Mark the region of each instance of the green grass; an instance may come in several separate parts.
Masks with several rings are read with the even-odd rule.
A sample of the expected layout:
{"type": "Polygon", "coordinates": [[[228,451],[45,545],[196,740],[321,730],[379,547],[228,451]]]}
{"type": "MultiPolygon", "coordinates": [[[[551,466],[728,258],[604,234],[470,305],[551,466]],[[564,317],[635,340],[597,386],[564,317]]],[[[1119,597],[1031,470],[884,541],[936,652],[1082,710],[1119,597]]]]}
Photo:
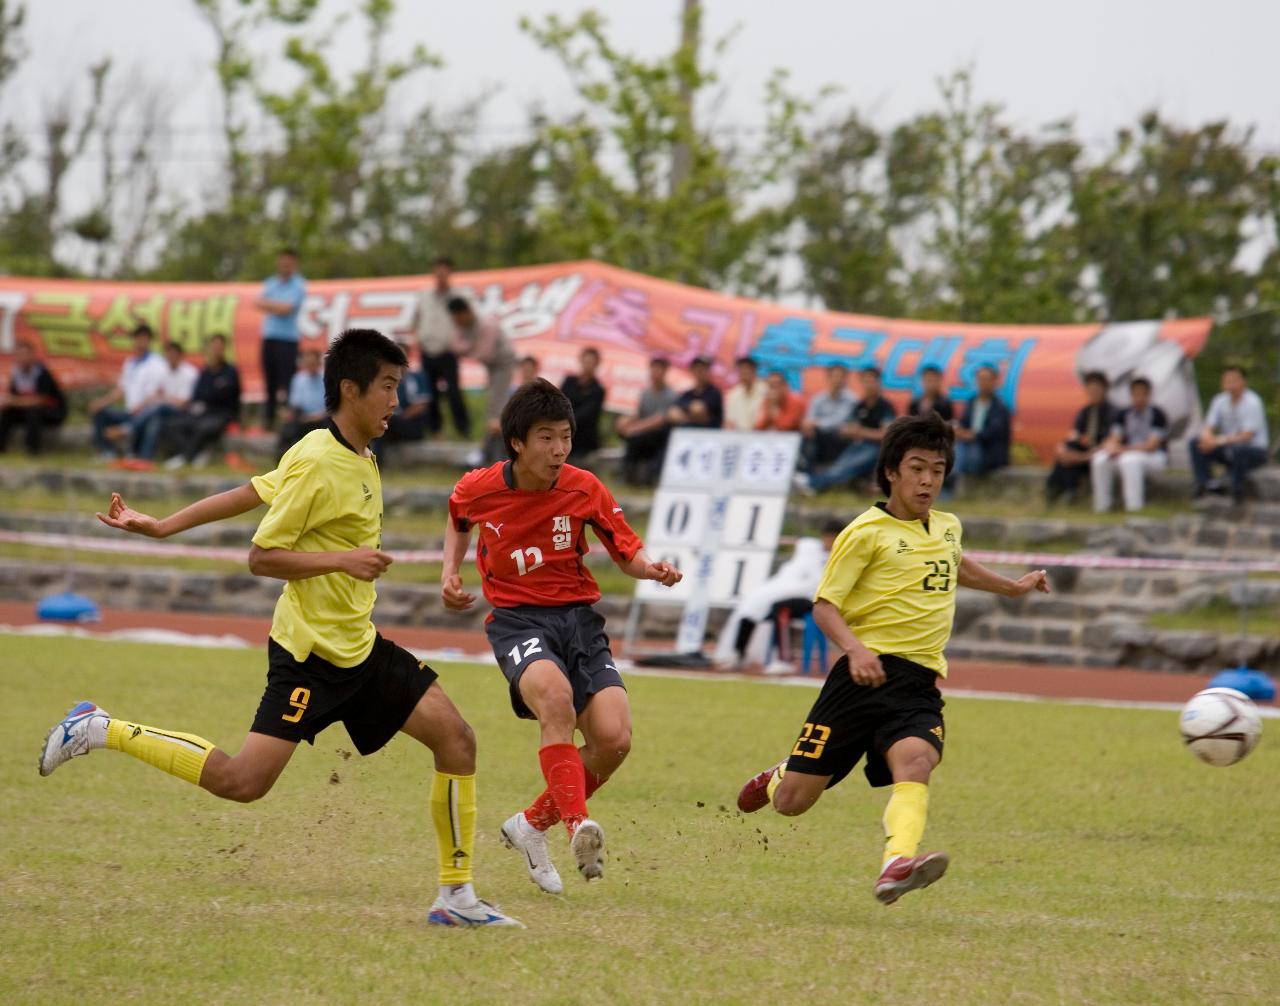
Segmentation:
{"type": "MultiPolygon", "coordinates": [[[[1216,597],[1205,603],[1185,610],[1154,612],[1147,621],[1152,628],[1205,631],[1230,634],[1239,632],[1241,621],[1241,612],[1239,607],[1226,598],[1216,597]]],[[[1249,633],[1255,635],[1280,636],[1280,614],[1273,605],[1252,606],[1247,612],[1247,628],[1249,633]]]]}
{"type": "MultiPolygon", "coordinates": [[[[425,817],[430,758],[406,737],[373,758],[345,757],[352,745],[338,726],[299,753],[267,800],[247,807],[222,802],[116,753],[98,752],[40,780],[33,765],[43,731],[75,700],[86,696],[121,714],[237,745],[253,714],[264,674],[260,653],[7,636],[0,659],[6,701],[0,707],[0,892],[0,1000],[6,1004],[98,1001],[245,1003],[998,1003],[1181,1003],[1274,1001],[1280,970],[1275,940],[1280,926],[1280,747],[1269,737],[1244,763],[1227,770],[1199,765],[1179,746],[1173,713],[963,700],[948,703],[948,753],[934,787],[926,846],[950,851],[954,867],[941,883],[886,910],[871,898],[885,793],[868,791],[856,774],[801,820],[729,810],[740,781],[785,752],[814,692],[760,684],[632,677],[635,748],[627,766],[591,804],[610,837],[607,877],[588,887],[570,876],[564,897],[542,896],[496,839],[499,823],[540,789],[534,727],[511,717],[501,676],[492,668],[442,666],[444,685],[477,731],[480,743],[479,888],[529,925],[523,932],[437,932],[422,925],[433,892],[435,855],[425,817]]],[[[562,834],[552,848],[563,869],[569,865],[562,834]]]]}

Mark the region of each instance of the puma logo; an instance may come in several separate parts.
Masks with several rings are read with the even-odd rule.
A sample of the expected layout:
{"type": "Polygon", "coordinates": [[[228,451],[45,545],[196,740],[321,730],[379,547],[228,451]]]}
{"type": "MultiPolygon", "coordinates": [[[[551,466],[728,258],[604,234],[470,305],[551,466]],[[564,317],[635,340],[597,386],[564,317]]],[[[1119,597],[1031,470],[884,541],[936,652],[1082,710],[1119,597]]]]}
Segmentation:
{"type": "Polygon", "coordinates": [[[615,514],[623,512],[623,508],[615,506],[612,512],[615,514]]]}
{"type": "Polygon", "coordinates": [[[494,531],[495,535],[501,538],[501,530],[505,523],[495,525],[486,521],[484,526],[494,531]]]}

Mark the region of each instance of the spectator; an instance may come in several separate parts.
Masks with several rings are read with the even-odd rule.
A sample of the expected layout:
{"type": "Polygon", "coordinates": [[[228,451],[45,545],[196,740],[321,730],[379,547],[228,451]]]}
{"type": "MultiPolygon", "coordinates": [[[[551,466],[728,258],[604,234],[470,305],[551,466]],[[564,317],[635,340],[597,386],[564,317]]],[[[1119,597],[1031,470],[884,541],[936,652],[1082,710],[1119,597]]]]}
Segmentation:
{"type": "Polygon", "coordinates": [[[515,354],[512,346],[496,320],[479,318],[468,301],[460,297],[454,297],[448,301],[447,307],[455,325],[454,351],[458,357],[470,356],[485,366],[488,373],[485,438],[481,447],[481,464],[492,464],[507,457],[507,451],[501,436],[500,415],[510,395],[510,388],[515,366],[515,354]]]}
{"type": "Polygon", "coordinates": [[[1120,411],[1107,438],[1089,461],[1095,512],[1105,512],[1111,508],[1114,473],[1119,473],[1122,484],[1125,509],[1130,512],[1140,511],[1144,503],[1144,479],[1147,472],[1163,470],[1167,465],[1168,422],[1163,410],[1151,404],[1151,384],[1146,378],[1136,377],[1130,383],[1130,406],[1120,411]]]}
{"type": "Polygon", "coordinates": [[[518,361],[517,368],[517,386],[522,386],[538,377],[540,368],[539,362],[534,356],[525,356],[518,361]]]}
{"type": "Polygon", "coordinates": [[[161,428],[159,454],[172,454],[166,466],[175,469],[185,464],[202,467],[209,462],[212,450],[231,423],[238,421],[241,407],[241,385],[239,371],[226,358],[227,338],[220,334],[214,334],[207,340],[205,364],[198,374],[191,401],[184,410],[164,420],[161,428]]]}
{"type": "Polygon", "coordinates": [[[132,451],[137,459],[150,462],[155,456],[163,423],[186,409],[191,402],[199,375],[198,369],[186,360],[181,343],[170,341],[164,345],[163,365],[158,372],[156,386],[146,407],[134,416],[131,421],[134,431],[132,451]]]}
{"type": "Polygon", "coordinates": [[[94,445],[103,456],[114,458],[120,454],[119,444],[131,442],[134,432],[133,421],[151,402],[159,385],[164,364],[161,358],[152,351],[153,331],[148,325],[140,324],[132,331],[133,354],[124,361],[118,381],[113,389],[90,403],[89,409],[93,426],[94,445]]]}
{"type": "Polygon", "coordinates": [[[656,356],[649,362],[649,384],[641,394],[637,411],[634,416],[619,418],[616,428],[625,445],[621,476],[631,485],[653,485],[658,481],[669,436],[667,413],[677,399],[677,393],[666,384],[668,360],[656,356]]]}
{"type": "Polygon", "coordinates": [[[1237,504],[1243,501],[1245,479],[1249,471],[1266,463],[1269,441],[1265,411],[1260,396],[1247,387],[1245,370],[1238,366],[1227,366],[1221,374],[1221,392],[1213,397],[1198,438],[1189,444],[1197,498],[1214,487],[1210,480],[1211,463],[1224,465],[1229,475],[1231,495],[1237,504]]]}
{"type": "Polygon", "coordinates": [[[738,382],[724,397],[724,424],[727,429],[739,431],[749,431],[757,428],[765,396],[765,386],[758,378],[758,365],[751,357],[741,357],[735,362],[738,382]]]}
{"type": "Polygon", "coordinates": [[[795,486],[802,493],[821,492],[833,487],[846,486],[853,481],[870,473],[875,466],[884,429],[897,416],[892,406],[881,394],[880,370],[874,367],[866,367],[859,374],[863,390],[863,398],[855,407],[848,422],[841,426],[839,432],[845,443],[843,450],[826,470],[809,475],[797,473],[795,486]]]}
{"type": "Polygon", "coordinates": [[[460,383],[459,358],[456,352],[457,325],[449,306],[451,301],[459,298],[450,285],[453,268],[453,260],[442,256],[433,262],[434,286],[423,290],[418,303],[417,337],[422,359],[422,371],[430,397],[428,405],[428,426],[434,434],[443,429],[440,401],[442,395],[448,402],[454,427],[459,436],[465,440],[470,438],[470,415],[460,383]]]}
{"type": "Polygon", "coordinates": [[[596,376],[600,361],[600,353],[593,347],[588,346],[581,351],[579,358],[581,374],[566,376],[561,388],[573,407],[576,430],[568,462],[580,467],[588,462],[591,455],[600,448],[600,421],[605,399],[605,389],[596,376]]]}
{"type": "Polygon", "coordinates": [[[1065,494],[1071,503],[1076,502],[1081,474],[1089,473],[1089,465],[1114,425],[1116,413],[1107,398],[1109,383],[1107,376],[1100,371],[1091,371],[1084,376],[1087,404],[1078,412],[1068,438],[1058,445],[1054,465],[1049,474],[1046,483],[1046,501],[1051,504],[1065,494]]]}
{"type": "Polygon", "coordinates": [[[927,365],[920,370],[921,394],[909,403],[908,414],[912,416],[927,415],[934,412],[948,423],[954,419],[952,402],[945,395],[942,388],[943,375],[941,369],[933,365],[927,365]]]}
{"type": "Polygon", "coordinates": [[[294,376],[290,384],[285,421],[282,425],[278,438],[277,449],[282,454],[305,435],[315,430],[325,428],[329,419],[325,404],[324,381],[322,369],[323,360],[321,352],[316,349],[307,349],[301,353],[301,368],[294,376]]]}
{"type": "Polygon", "coordinates": [[[255,306],[265,313],[262,330],[261,364],[265,389],[265,425],[273,429],[278,405],[286,396],[298,366],[300,329],[298,320],[306,293],[306,281],[298,271],[298,252],[292,248],[283,248],[277,256],[276,273],[265,281],[261,295],[255,306]]]}
{"type": "Polygon", "coordinates": [[[430,398],[425,379],[419,372],[406,368],[397,389],[397,409],[388,422],[388,430],[373,444],[380,466],[386,467],[395,454],[391,445],[423,441],[429,429],[429,402],[430,398]]]}
{"type": "Polygon", "coordinates": [[[848,368],[838,363],[827,367],[827,390],[814,396],[810,401],[800,428],[803,438],[801,449],[800,468],[809,472],[836,459],[848,444],[840,434],[841,427],[848,423],[858,400],[848,388],[848,368]]]}
{"type": "Polygon", "coordinates": [[[976,373],[978,395],[968,402],[956,431],[956,450],[955,471],[961,475],[985,475],[1008,465],[1011,436],[1011,415],[1007,405],[996,396],[999,379],[998,373],[992,366],[982,366],[976,373]]]}
{"type": "Polygon", "coordinates": [[[46,428],[57,427],[65,420],[67,410],[65,397],[57,381],[47,367],[37,359],[34,346],[24,339],[16,344],[14,367],[10,377],[8,393],[0,396],[0,453],[6,452],[10,433],[16,426],[24,430],[24,446],[29,455],[36,456],[41,453],[43,436],[46,428]]]}
{"type": "Polygon", "coordinates": [[[805,417],[806,405],[803,395],[791,391],[784,375],[776,371],[769,374],[766,380],[766,392],[755,428],[759,430],[798,431],[805,417]]]}
{"type": "Polygon", "coordinates": [[[668,425],[710,428],[720,428],[723,424],[724,414],[723,399],[720,391],[711,381],[711,362],[708,358],[698,357],[690,362],[690,373],[695,382],[693,387],[678,395],[674,403],[667,411],[668,425]]]}

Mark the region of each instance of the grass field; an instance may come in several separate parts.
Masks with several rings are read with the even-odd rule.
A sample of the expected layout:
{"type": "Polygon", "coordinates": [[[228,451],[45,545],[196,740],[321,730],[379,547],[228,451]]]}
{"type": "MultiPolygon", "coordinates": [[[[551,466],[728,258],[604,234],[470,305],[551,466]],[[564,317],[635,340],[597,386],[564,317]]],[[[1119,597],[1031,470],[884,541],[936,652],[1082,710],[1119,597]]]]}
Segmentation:
{"type": "Polygon", "coordinates": [[[588,887],[572,877],[562,835],[552,845],[568,883],[564,897],[542,896],[496,839],[499,823],[540,789],[533,727],[510,716],[502,680],[493,668],[442,666],[445,686],[476,729],[480,740],[479,888],[529,925],[528,931],[430,931],[422,921],[434,891],[435,856],[426,820],[429,756],[405,737],[370,759],[346,756],[352,746],[339,726],[304,747],[267,800],[247,807],[222,802],[119,754],[101,751],[40,780],[34,762],[44,731],[75,700],[87,696],[119,714],[237,744],[254,712],[263,674],[259,653],[8,636],[0,649],[0,774],[4,840],[0,855],[0,1002],[397,1003],[1077,1003],[1274,1002],[1280,982],[1280,747],[1271,736],[1242,764],[1226,770],[1199,765],[1179,746],[1174,713],[970,700],[949,702],[947,759],[936,777],[926,846],[950,851],[953,870],[941,883],[886,910],[871,898],[884,798],[853,777],[801,820],[732,810],[739,782],[784,752],[815,693],[777,685],[633,677],[630,683],[636,726],[632,760],[591,805],[610,838],[606,879],[588,887]]]}

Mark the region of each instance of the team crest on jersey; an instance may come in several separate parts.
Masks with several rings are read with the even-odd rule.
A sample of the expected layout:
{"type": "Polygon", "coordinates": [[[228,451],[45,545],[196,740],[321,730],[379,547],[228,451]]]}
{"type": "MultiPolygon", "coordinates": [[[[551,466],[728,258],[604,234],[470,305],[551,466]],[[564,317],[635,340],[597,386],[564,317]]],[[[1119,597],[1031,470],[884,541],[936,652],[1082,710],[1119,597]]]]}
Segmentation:
{"type": "Polygon", "coordinates": [[[947,529],[944,534],[944,540],[950,542],[954,543],[956,539],[953,530],[947,529]]]}
{"type": "Polygon", "coordinates": [[[897,545],[896,554],[902,554],[914,551],[913,547],[908,544],[904,539],[900,538],[897,545]]]}

